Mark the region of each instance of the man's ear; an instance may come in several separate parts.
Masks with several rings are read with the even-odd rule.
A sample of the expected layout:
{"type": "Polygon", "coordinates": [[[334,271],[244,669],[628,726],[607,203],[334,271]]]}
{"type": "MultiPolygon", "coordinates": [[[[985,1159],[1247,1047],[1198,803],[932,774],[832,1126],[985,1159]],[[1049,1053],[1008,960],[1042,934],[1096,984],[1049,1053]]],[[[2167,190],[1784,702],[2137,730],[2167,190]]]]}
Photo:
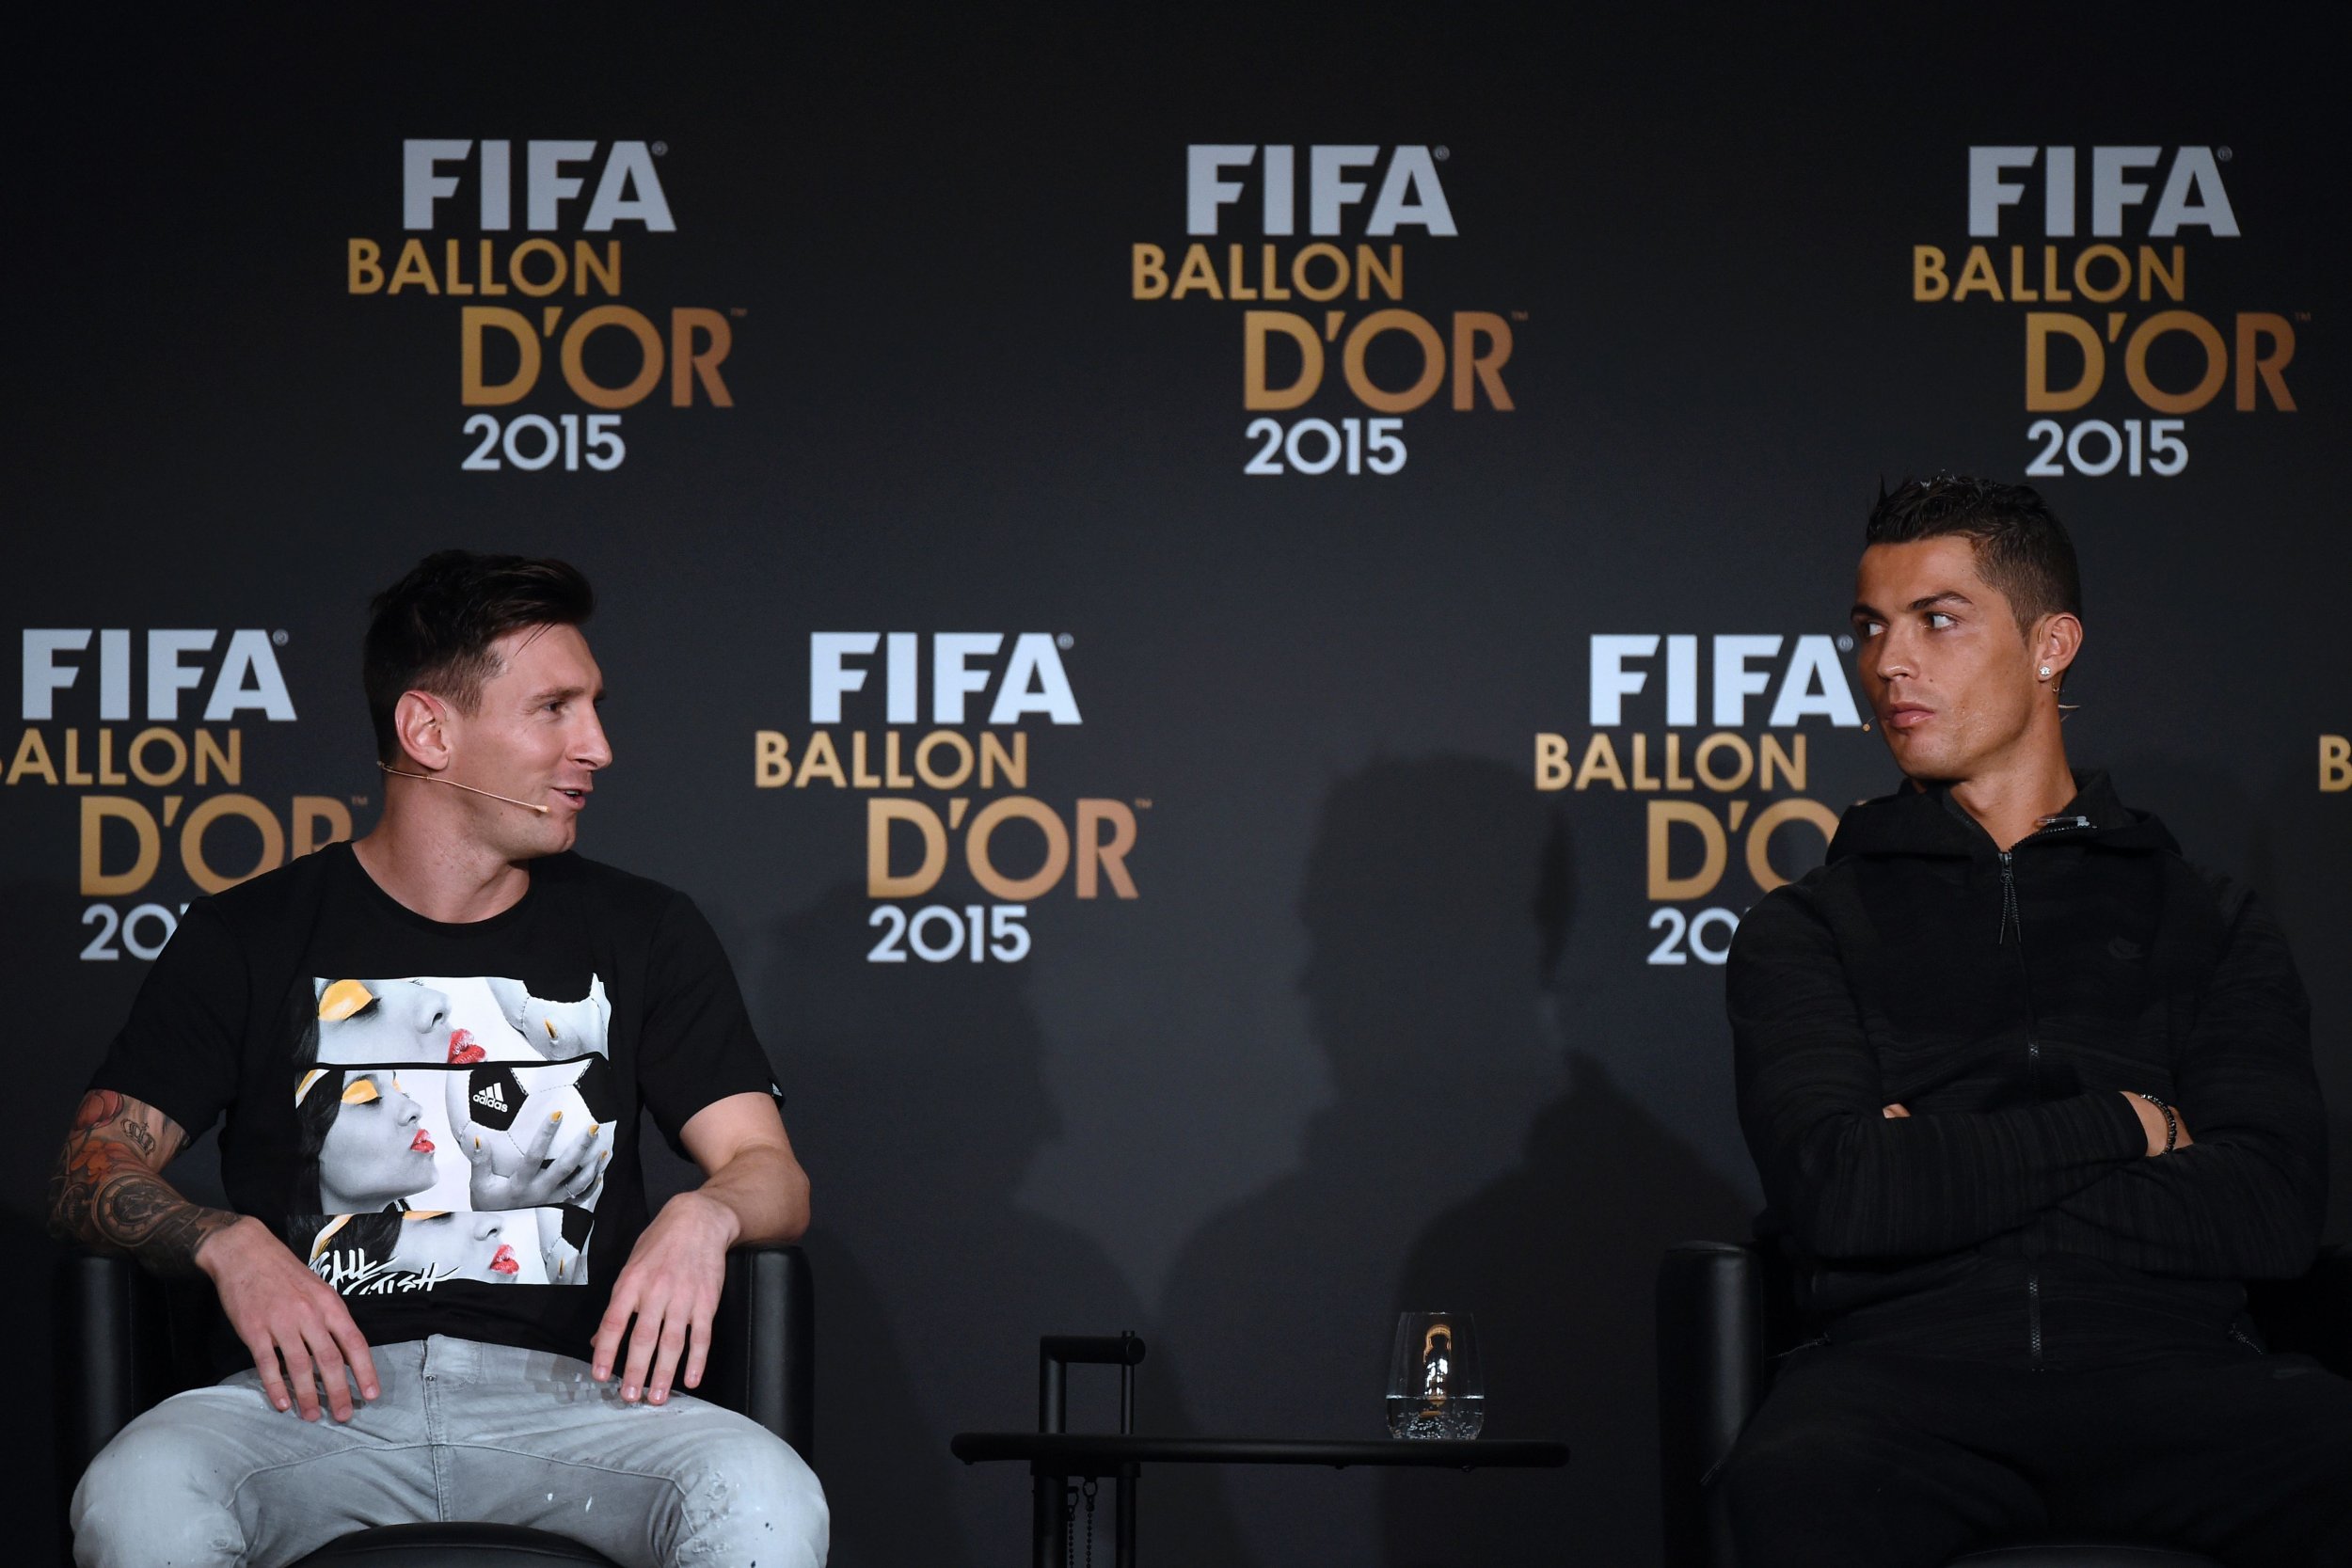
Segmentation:
{"type": "Polygon", "coordinates": [[[403,693],[394,711],[394,731],[404,755],[413,764],[426,772],[437,772],[449,768],[452,758],[449,730],[450,712],[443,699],[417,689],[403,693]]]}
{"type": "Polygon", "coordinates": [[[2084,629],[2079,618],[2070,612],[2059,611],[2044,615],[2037,622],[2032,641],[2032,650],[2037,667],[2048,667],[2054,688],[2061,682],[2068,668],[2077,656],[2084,638],[2084,629]]]}

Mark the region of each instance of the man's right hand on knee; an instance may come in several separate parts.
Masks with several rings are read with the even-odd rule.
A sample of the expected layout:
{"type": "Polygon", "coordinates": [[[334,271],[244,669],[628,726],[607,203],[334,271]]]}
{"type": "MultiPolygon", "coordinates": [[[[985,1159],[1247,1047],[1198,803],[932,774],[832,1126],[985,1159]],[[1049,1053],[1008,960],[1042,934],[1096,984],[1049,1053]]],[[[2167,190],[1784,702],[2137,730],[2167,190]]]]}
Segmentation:
{"type": "Polygon", "coordinates": [[[377,1399],[381,1388],[368,1346],[340,1295],[310,1270],[261,1222],[247,1215],[206,1237],[196,1251],[195,1265],[213,1279],[230,1324],[253,1356],[267,1399],[280,1412],[297,1407],[303,1420],[319,1419],[323,1384],[326,1409],[338,1422],[348,1421],[354,1412],[346,1367],[366,1400],[377,1399]]]}

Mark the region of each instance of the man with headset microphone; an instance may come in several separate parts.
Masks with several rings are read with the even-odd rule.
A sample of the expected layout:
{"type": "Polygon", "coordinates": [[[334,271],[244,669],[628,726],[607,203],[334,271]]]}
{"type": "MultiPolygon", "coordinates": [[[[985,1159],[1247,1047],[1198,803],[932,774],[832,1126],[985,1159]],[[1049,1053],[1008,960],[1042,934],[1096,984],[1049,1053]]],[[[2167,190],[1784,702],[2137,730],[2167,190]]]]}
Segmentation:
{"type": "Polygon", "coordinates": [[[750,1420],[695,1399],[729,1245],[797,1238],[808,1222],[808,1186],[780,1118],[768,1065],[716,935],[686,896],[570,852],[609,748],[596,713],[602,678],[580,627],[594,608],[590,585],[564,562],[442,551],[374,599],[363,671],[387,794],[375,830],[190,906],[82,1101],[52,1185],[52,1229],[64,1239],[130,1253],[151,1270],[212,1279],[243,1371],[165,1402],[129,1425],[92,1465],[72,1499],[76,1561],[88,1565],[281,1563],[361,1527],[445,1518],[495,1520],[571,1535],[624,1564],[822,1564],[829,1519],[817,1480],[789,1448],[750,1420]],[[188,1203],[158,1173],[188,1140],[223,1117],[222,1173],[231,1210],[188,1203]],[[636,1144],[641,1107],[707,1177],[649,1216],[636,1144]]]}

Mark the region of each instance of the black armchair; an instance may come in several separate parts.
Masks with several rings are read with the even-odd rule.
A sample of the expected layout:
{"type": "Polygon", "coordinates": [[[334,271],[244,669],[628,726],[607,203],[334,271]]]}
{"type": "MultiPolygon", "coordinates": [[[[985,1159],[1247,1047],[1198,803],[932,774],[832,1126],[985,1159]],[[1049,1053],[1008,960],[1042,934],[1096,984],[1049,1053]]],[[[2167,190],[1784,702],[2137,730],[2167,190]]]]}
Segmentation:
{"type": "MultiPolygon", "coordinates": [[[[61,1260],[56,1281],[57,1383],[61,1473],[76,1481],[103,1446],[137,1414],[172,1393],[207,1382],[201,1345],[211,1306],[204,1282],[161,1283],[125,1258],[76,1251],[61,1260]]],[[[700,1396],[748,1416],[787,1441],[814,1467],[813,1283],[807,1259],[798,1247],[744,1248],[731,1255],[700,1396]]],[[[532,1568],[539,1564],[611,1564],[603,1556],[563,1537],[495,1523],[434,1523],[367,1529],[310,1553],[297,1568],[364,1562],[373,1568],[532,1568]]]]}
{"type": "MultiPolygon", "coordinates": [[[[1774,1356],[1796,1343],[1789,1285],[1780,1258],[1763,1245],[1698,1242],[1669,1248],[1661,1265],[1656,1302],[1663,1522],[1666,1568],[1733,1568],[1737,1561],[1721,1497],[1704,1485],[1767,1394],[1774,1356]]],[[[2330,1251],[2300,1280],[2254,1287],[2249,1309],[2274,1350],[2308,1353],[2341,1375],[2352,1375],[2352,1252],[2330,1251]]],[[[2018,1543],[1970,1554],[1956,1562],[1974,1568],[2217,1568],[2208,1557],[2140,1544],[2077,1542],[2018,1543]]]]}

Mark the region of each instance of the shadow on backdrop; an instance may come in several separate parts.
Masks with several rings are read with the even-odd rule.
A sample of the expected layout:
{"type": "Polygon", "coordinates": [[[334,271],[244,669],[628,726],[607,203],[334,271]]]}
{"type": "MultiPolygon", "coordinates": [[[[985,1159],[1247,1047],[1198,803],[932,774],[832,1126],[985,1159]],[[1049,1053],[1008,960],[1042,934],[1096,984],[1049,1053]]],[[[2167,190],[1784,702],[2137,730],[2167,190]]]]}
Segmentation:
{"type": "MultiPolygon", "coordinates": [[[[1057,1121],[1042,1071],[1043,1038],[1016,966],[869,963],[871,902],[854,885],[838,887],[777,929],[764,995],[778,999],[761,1025],[787,1096],[787,1123],[812,1179],[815,1218],[808,1243],[818,1291],[818,1466],[834,1508],[834,1568],[891,1568],[1023,1561],[1029,1532],[1029,1477],[1021,1465],[961,1466],[946,1449],[957,1430],[1034,1430],[1041,1334],[1138,1332],[1151,1346],[1136,1389],[1141,1419],[1152,1432],[1188,1432],[1178,1390],[1183,1348],[1154,1332],[1133,1291],[1086,1234],[1018,1207],[1014,1194],[1057,1121]]],[[[1144,1541],[1154,1562],[1234,1564],[1240,1558],[1217,1499],[1198,1476],[1164,1467],[1142,1482],[1144,1541]]],[[[1116,1429],[1115,1381],[1073,1376],[1071,1425],[1116,1429]]],[[[1107,1487],[1095,1542],[1105,1561],[1110,1545],[1107,1487]]]]}
{"type": "Polygon", "coordinates": [[[1405,1266],[1406,1300],[1470,1304],[1487,1345],[1488,1435],[1565,1437],[1574,1451],[1566,1475],[1494,1471],[1461,1488],[1430,1484],[1445,1478],[1403,1471],[1383,1479],[1382,1515],[1391,1568],[1502,1568],[1502,1564],[1570,1561],[1630,1565],[1657,1561],[1660,1554],[1653,1282],[1661,1250],[1681,1240],[1744,1238],[1752,1220],[1745,1201],[1616,1086],[1595,1055],[1572,1052],[1570,1090],[1538,1115],[1517,1167],[1429,1227],[1405,1266]]]}
{"type": "MultiPolygon", "coordinates": [[[[1565,1069],[1547,979],[1566,944],[1572,847],[1565,819],[1534,797],[1521,773],[1489,759],[1445,756],[1375,762],[1336,784],[1326,801],[1305,870],[1299,911],[1310,941],[1302,983],[1315,1040],[1330,1066],[1333,1099],[1309,1124],[1300,1167],[1212,1218],[1180,1255],[1164,1320],[1187,1358],[1200,1418],[1221,1431],[1339,1438],[1380,1435],[1391,1332],[1400,1309],[1472,1312],[1480,1323],[1497,1434],[1566,1435],[1598,1427],[1615,1443],[1620,1411],[1595,1416],[1591,1388],[1613,1400],[1621,1366],[1647,1354],[1622,1324],[1647,1318],[1653,1230],[1673,1229],[1684,1213],[1745,1223],[1741,1206],[1594,1072],[1580,1071],[1579,1094],[1560,1100],[1565,1069]],[[1599,1174],[1560,1147],[1600,1131],[1599,1174]],[[1618,1342],[1564,1342],[1597,1325],[1618,1342]]],[[[1556,1472],[1280,1474],[1233,1469],[1223,1477],[1250,1544],[1270,1561],[1357,1566],[1392,1557],[1391,1541],[1438,1544],[1438,1562],[1556,1561],[1572,1543],[1612,1539],[1565,1499],[1573,1480],[1556,1472]],[[1534,1498],[1542,1534],[1461,1533],[1461,1521],[1493,1510],[1529,1518],[1518,1498],[1534,1498]]]]}

